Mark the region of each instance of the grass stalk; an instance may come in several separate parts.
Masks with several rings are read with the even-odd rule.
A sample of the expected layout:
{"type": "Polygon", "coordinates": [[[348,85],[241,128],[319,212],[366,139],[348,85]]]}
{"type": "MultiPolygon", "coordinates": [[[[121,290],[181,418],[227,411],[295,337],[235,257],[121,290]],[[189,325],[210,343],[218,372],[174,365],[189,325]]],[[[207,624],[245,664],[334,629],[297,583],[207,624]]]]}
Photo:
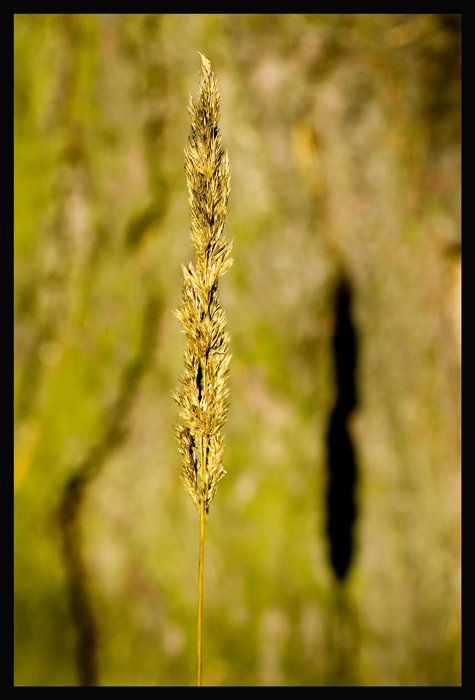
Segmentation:
{"type": "Polygon", "coordinates": [[[197,686],[202,686],[202,640],[203,618],[203,575],[205,520],[205,505],[203,500],[200,505],[200,538],[199,557],[198,580],[198,614],[197,637],[197,686]]]}
{"type": "Polygon", "coordinates": [[[182,325],[186,338],[184,358],[184,370],[180,377],[182,388],[172,393],[180,408],[178,424],[175,429],[182,461],[181,480],[198,510],[200,523],[200,536],[198,578],[197,685],[202,683],[203,582],[204,534],[210,504],[216,492],[218,483],[225,473],[222,464],[224,442],[221,433],[228,411],[228,396],[227,379],[231,357],[228,353],[229,336],[225,331],[226,318],[219,299],[218,278],[228,270],[233,261],[229,256],[233,244],[227,243],[223,235],[230,188],[229,162],[227,154],[221,147],[221,136],[218,122],[220,97],[216,77],[207,58],[201,54],[202,72],[199,97],[196,103],[191,96],[188,108],[191,126],[188,144],[185,148],[185,169],[189,195],[191,240],[197,260],[182,266],[182,301],[175,313],[182,325]]]}

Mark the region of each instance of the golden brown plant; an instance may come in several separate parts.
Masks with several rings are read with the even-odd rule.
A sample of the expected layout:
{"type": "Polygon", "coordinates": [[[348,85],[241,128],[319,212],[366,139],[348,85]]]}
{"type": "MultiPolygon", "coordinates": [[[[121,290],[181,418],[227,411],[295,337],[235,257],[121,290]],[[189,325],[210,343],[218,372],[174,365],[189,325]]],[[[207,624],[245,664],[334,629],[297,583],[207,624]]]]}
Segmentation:
{"type": "Polygon", "coordinates": [[[200,53],[203,68],[198,103],[191,96],[188,108],[191,126],[188,144],[185,149],[185,169],[189,193],[191,241],[196,254],[196,262],[182,265],[182,301],[175,312],[183,327],[186,337],[184,360],[185,368],[180,378],[182,389],[172,394],[180,407],[180,422],[175,429],[182,459],[181,480],[199,511],[200,523],[200,539],[198,601],[198,661],[197,684],[201,686],[201,646],[202,634],[204,526],[219,481],[225,473],[221,461],[225,446],[220,431],[225,422],[228,408],[228,390],[226,382],[231,357],[228,353],[229,337],[225,330],[225,314],[220,303],[218,291],[218,278],[232,265],[232,259],[228,257],[233,245],[226,242],[223,233],[230,189],[229,160],[221,145],[221,136],[218,124],[220,95],[215,74],[211,70],[211,63],[200,53]]]}

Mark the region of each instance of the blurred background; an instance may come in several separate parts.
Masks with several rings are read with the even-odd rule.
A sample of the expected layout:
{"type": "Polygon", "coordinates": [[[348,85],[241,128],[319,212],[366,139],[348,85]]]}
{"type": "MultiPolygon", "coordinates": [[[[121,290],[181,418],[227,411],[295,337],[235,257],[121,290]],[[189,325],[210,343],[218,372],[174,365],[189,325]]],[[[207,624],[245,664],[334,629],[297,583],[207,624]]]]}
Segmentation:
{"type": "Polygon", "coordinates": [[[201,51],[209,58],[222,90],[222,145],[229,150],[232,180],[226,234],[234,243],[234,266],[219,282],[231,340],[230,409],[225,429],[224,477],[213,502],[205,535],[203,683],[210,685],[459,685],[461,681],[460,503],[461,247],[460,236],[461,16],[456,14],[273,15],[21,14],[14,17],[14,234],[15,310],[14,683],[27,686],[127,686],[195,684],[199,519],[179,480],[181,464],[173,429],[178,409],[170,396],[182,369],[183,335],[173,312],[181,296],[181,263],[191,259],[183,150],[189,134],[187,100],[198,93],[201,51]]]}

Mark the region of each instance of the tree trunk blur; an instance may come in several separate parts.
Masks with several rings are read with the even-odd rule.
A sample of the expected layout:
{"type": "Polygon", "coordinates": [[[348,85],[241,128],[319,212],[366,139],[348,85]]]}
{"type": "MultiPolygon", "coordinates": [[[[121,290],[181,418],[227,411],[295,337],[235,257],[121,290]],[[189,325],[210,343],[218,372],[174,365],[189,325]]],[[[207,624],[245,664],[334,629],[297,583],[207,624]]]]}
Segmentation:
{"type": "Polygon", "coordinates": [[[180,462],[173,431],[176,408],[171,396],[181,370],[184,341],[172,312],[181,296],[181,264],[192,258],[183,152],[188,137],[188,93],[196,94],[201,51],[210,59],[221,89],[223,147],[230,152],[231,190],[226,237],[234,240],[234,265],[220,287],[231,339],[230,400],[223,479],[207,531],[203,644],[203,685],[301,685],[436,686],[461,685],[460,552],[461,296],[461,16],[457,14],[212,15],[84,14],[19,14],[14,17],[15,523],[15,685],[72,686],[82,682],[75,651],[81,624],[70,610],[71,576],[59,508],[76,475],[87,472],[75,521],[84,586],[77,580],[94,646],[94,682],[100,685],[189,685],[195,677],[197,513],[179,483],[180,462]]]}

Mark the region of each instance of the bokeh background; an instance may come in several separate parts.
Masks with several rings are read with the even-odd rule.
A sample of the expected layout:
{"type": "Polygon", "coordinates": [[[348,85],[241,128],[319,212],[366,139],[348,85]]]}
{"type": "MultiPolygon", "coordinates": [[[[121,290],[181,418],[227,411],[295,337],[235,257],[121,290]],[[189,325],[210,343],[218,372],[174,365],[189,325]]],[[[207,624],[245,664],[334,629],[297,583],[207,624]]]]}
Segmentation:
{"type": "Polygon", "coordinates": [[[460,261],[461,15],[271,15],[21,14],[14,17],[15,515],[14,684],[65,687],[90,682],[108,686],[186,685],[195,683],[199,517],[179,481],[180,459],[172,427],[178,410],[170,396],[182,367],[183,337],[173,311],[181,296],[180,264],[191,258],[183,151],[188,135],[187,101],[198,92],[201,50],[210,60],[221,85],[223,146],[229,150],[232,185],[226,232],[234,242],[234,265],[219,283],[231,338],[230,409],[225,431],[225,470],[206,528],[203,683],[210,685],[459,685],[461,681],[460,560],[460,261]],[[336,438],[329,428],[343,392],[353,394],[336,438]]]}

